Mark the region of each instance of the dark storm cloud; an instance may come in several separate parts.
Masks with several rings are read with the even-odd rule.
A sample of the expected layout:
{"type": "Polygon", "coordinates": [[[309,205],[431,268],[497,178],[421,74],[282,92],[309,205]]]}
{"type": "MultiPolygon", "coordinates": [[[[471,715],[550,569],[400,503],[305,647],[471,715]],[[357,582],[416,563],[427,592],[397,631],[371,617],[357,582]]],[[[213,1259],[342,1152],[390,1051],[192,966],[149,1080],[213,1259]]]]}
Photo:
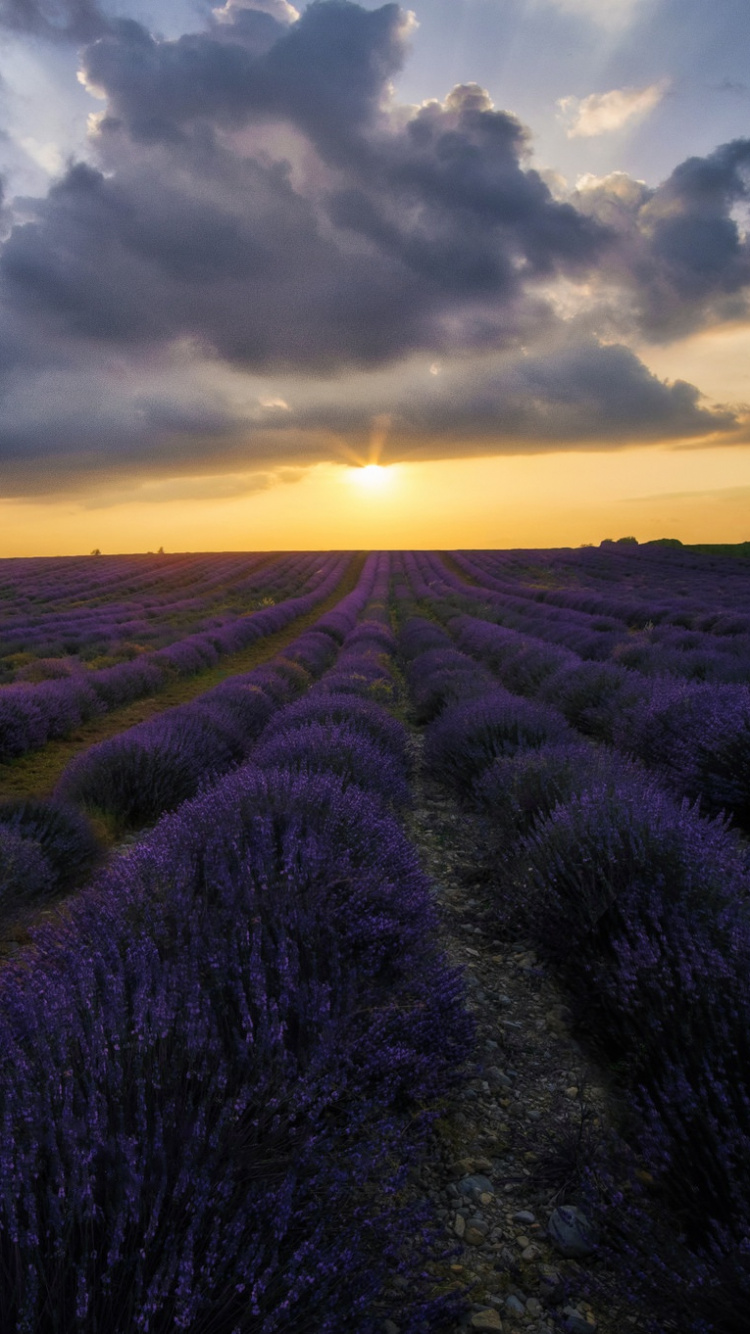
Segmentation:
{"type": "Polygon", "coordinates": [[[0,26],[14,32],[27,33],[53,41],[89,41],[107,29],[107,21],[94,0],[0,0],[0,26]]]}
{"type": "Polygon", "coordinates": [[[381,254],[348,252],[321,233],[312,204],[294,191],[285,170],[235,158],[214,149],[204,152],[191,146],[189,151],[159,152],[110,178],[79,163],[41,201],[27,205],[35,220],[14,229],[0,260],[7,310],[32,313],[57,333],[122,346],[163,345],[176,338],[192,338],[208,352],[251,368],[334,370],[343,364],[376,364],[422,344],[441,347],[446,339],[430,319],[439,319],[445,299],[443,282],[428,284],[381,254]]]}
{"type": "Polygon", "coordinates": [[[408,24],[404,12],[394,3],[369,12],[346,0],[314,0],[296,24],[284,25],[266,14],[239,10],[233,23],[215,24],[208,33],[190,34],[173,41],[159,41],[135,21],[114,22],[110,31],[84,53],[83,70],[89,84],[106,92],[111,114],[124,122],[135,139],[173,138],[177,129],[196,121],[225,126],[243,125],[255,119],[276,116],[299,125],[320,150],[337,159],[360,130],[373,119],[385,86],[403,65],[408,24]]]}
{"type": "Polygon", "coordinates": [[[0,490],[3,497],[59,495],[94,488],[111,479],[206,471],[213,455],[225,466],[235,462],[247,463],[247,428],[228,404],[200,401],[188,390],[179,395],[169,391],[146,393],[120,384],[117,376],[93,375],[61,378],[57,373],[35,376],[30,393],[17,388],[5,397],[3,427],[0,431],[0,490]]]}
{"type": "Polygon", "coordinates": [[[448,440],[450,433],[508,441],[545,442],[555,441],[616,443],[677,438],[729,430],[737,424],[732,412],[701,407],[699,390],[682,380],[669,384],[654,376],[630,350],[621,345],[602,345],[589,340],[535,355],[529,355],[469,383],[459,395],[449,390],[411,416],[415,432],[427,434],[439,428],[448,440]]]}
{"type": "MultiPolygon", "coordinates": [[[[10,403],[0,441],[0,462],[6,495],[106,489],[115,499],[128,479],[218,473],[228,470],[267,469],[277,475],[284,466],[367,458],[374,431],[382,441],[381,461],[431,460],[450,457],[544,452],[556,447],[616,447],[627,444],[717,436],[724,439],[741,425],[732,411],[701,405],[698,389],[684,382],[667,383],[652,375],[633,353],[621,346],[602,346],[591,339],[537,353],[451,367],[434,377],[414,368],[398,389],[389,384],[357,393],[346,403],[334,384],[324,393],[297,385],[294,406],[256,408],[249,417],[215,392],[212,401],[124,391],[110,379],[103,394],[101,380],[85,381],[66,404],[57,381],[41,382],[31,401],[10,403]]],[[[189,486],[199,493],[199,481],[189,486]]]]}
{"type": "Polygon", "coordinates": [[[506,345],[552,323],[551,309],[528,281],[586,269],[606,242],[606,231],[596,221],[557,201],[536,172],[523,167],[527,135],[515,117],[492,110],[480,88],[456,88],[444,105],[432,103],[402,125],[379,110],[391,75],[399,66],[406,27],[403,13],[393,4],[372,12],[338,0],[313,4],[262,56],[227,37],[235,25],[173,42],[156,41],[136,23],[122,22],[89,49],[84,61],[86,77],[109,98],[101,135],[106,174],[78,163],[41,201],[26,201],[27,222],[15,228],[0,258],[0,275],[7,304],[72,335],[134,346],[189,336],[220,356],[255,369],[333,370],[349,365],[377,364],[416,349],[435,351],[506,345]],[[310,191],[298,187],[287,164],[237,150],[221,131],[259,122],[291,123],[324,163],[310,191]]]}
{"type": "Polygon", "coordinates": [[[731,431],[739,422],[731,410],[703,406],[697,388],[681,380],[670,384],[653,375],[630,350],[620,345],[602,345],[591,338],[538,353],[501,359],[488,366],[450,369],[431,380],[428,386],[412,384],[389,404],[374,398],[351,407],[337,407],[335,400],[295,413],[289,423],[307,431],[328,426],[349,438],[368,439],[373,421],[389,419],[383,461],[391,462],[408,457],[433,458],[451,456],[459,442],[463,453],[511,453],[549,447],[554,442],[612,445],[699,436],[731,431]]]}
{"type": "Polygon", "coordinates": [[[576,203],[615,231],[617,239],[602,262],[602,270],[619,278],[634,300],[639,325],[646,334],[658,340],[677,337],[707,325],[747,316],[750,284],[750,244],[738,223],[736,209],[746,206],[750,195],[750,138],[726,143],[704,158],[692,157],[680,164],[663,184],[652,190],[619,174],[581,191],[576,203]]]}
{"type": "MultiPolygon", "coordinates": [[[[283,4],[273,14],[228,4],[203,32],[163,41],[132,20],[112,20],[81,55],[85,80],[107,100],[95,141],[100,165],[73,163],[43,198],[15,201],[16,221],[0,253],[0,465],[14,487],[41,485],[34,461],[47,459],[57,478],[144,466],[149,454],[182,472],[200,460],[235,467],[242,448],[264,466],[326,458],[333,431],[365,432],[372,415],[390,413],[405,450],[502,449],[518,445],[692,437],[734,428],[734,417],[702,406],[696,388],[659,382],[624,346],[606,346],[570,324],[566,351],[550,293],[559,278],[607,289],[607,341],[624,329],[663,338],[743,310],[750,269],[735,210],[746,202],[750,140],[727,145],[706,158],[688,159],[656,191],[622,176],[591,184],[564,203],[530,165],[528,133],[514,115],[493,108],[484,90],[470,83],[416,109],[395,106],[389,83],[405,61],[410,21],[394,3],[369,11],[345,0],[315,0],[294,23],[283,4]],[[132,385],[146,360],[156,369],[184,345],[196,362],[298,378],[297,408],[281,421],[261,421],[218,399],[202,418],[185,373],[184,403],[174,389],[145,401],[132,385]],[[394,366],[420,352],[454,366],[456,373],[398,403],[377,398],[342,410],[348,372],[394,366]],[[306,381],[331,377],[326,406],[313,411],[306,381]],[[472,357],[497,356],[495,371],[471,373],[472,357]]],[[[81,32],[100,20],[88,0],[62,8],[14,2],[13,12],[29,31],[81,32]]]]}

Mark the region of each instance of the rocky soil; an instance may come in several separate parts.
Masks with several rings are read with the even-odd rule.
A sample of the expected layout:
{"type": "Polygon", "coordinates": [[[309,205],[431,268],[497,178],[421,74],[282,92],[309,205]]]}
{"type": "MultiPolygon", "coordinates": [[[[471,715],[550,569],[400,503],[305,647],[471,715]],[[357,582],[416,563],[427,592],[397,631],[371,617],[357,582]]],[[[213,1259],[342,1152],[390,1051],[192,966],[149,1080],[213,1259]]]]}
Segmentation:
{"type": "MultiPolygon", "coordinates": [[[[558,983],[541,965],[526,940],[499,940],[489,902],[471,878],[472,821],[441,791],[421,782],[407,828],[434,886],[441,916],[440,941],[451,963],[465,969],[470,1008],[477,1020],[476,1072],[457,1093],[436,1127],[433,1154],[413,1185],[435,1203],[449,1240],[461,1247],[453,1263],[434,1267],[444,1285],[473,1284],[471,1308],[454,1334],[468,1330],[502,1331],[506,1334],[544,1334],[557,1329],[569,1334],[634,1334],[678,1325],[655,1326],[645,1299],[635,1299],[592,1247],[592,1234],[577,1207],[577,1190],[590,1133],[613,1132],[622,1111],[607,1075],[587,1057],[568,1026],[572,1017],[558,983]]],[[[386,1320],[383,1334],[399,1334],[397,1319],[386,1320]]]]}

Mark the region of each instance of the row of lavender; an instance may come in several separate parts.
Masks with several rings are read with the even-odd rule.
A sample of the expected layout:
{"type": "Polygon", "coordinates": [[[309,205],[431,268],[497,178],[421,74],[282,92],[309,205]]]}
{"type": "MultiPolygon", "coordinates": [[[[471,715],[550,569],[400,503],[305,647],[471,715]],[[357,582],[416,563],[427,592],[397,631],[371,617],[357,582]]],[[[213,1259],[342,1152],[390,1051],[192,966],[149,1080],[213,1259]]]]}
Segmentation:
{"type": "MultiPolygon", "coordinates": [[[[490,616],[505,626],[542,637],[573,650],[585,659],[614,662],[652,676],[670,674],[687,679],[721,682],[747,682],[750,678],[750,615],[730,611],[695,617],[656,600],[622,604],[621,613],[615,612],[610,597],[610,614],[570,607],[568,589],[562,594],[534,590],[508,578],[499,579],[488,573],[477,559],[458,552],[453,559],[463,573],[480,583],[482,589],[461,584],[460,595],[466,599],[486,607],[490,616]],[[560,595],[564,600],[562,607],[552,604],[560,595]]],[[[746,575],[741,604],[746,606],[750,583],[746,575]]]]}
{"type": "Polygon", "coordinates": [[[667,548],[617,544],[602,547],[518,552],[470,552],[455,553],[472,561],[486,575],[523,586],[533,599],[552,605],[617,618],[636,628],[650,620],[655,626],[662,624],[724,634],[742,633],[750,629],[750,618],[744,610],[750,589],[750,569],[745,559],[719,558],[667,548]]]}
{"type": "Polygon", "coordinates": [[[63,771],[52,801],[25,800],[10,801],[0,804],[0,913],[6,916],[18,907],[39,903],[84,883],[103,854],[88,817],[103,818],[113,836],[143,828],[245,760],[275,710],[290,702],[330,665],[344,636],[352,631],[365,599],[371,595],[376,575],[374,557],[367,560],[356,589],[266,665],[243,674],[234,675],[186,705],[174,707],[81,753],[63,771]]]}
{"type": "Polygon", "coordinates": [[[428,772],[483,818],[487,841],[486,867],[499,930],[528,932],[568,985],[580,1023],[615,1067],[629,1102],[629,1134],[641,1160],[680,1219],[685,1249],[669,1260],[649,1253],[654,1243],[644,1215],[629,1211],[621,1196],[592,1198],[606,1227],[615,1222],[639,1272],[659,1264],[667,1316],[680,1309],[681,1329],[739,1334],[745,1327],[750,1285],[746,1258],[750,1245],[750,1178],[746,1168],[750,1131],[750,855],[746,844],[720,820],[703,819],[697,807],[676,801],[654,776],[616,751],[581,737],[551,703],[519,697],[500,685],[484,664],[459,650],[443,626],[414,612],[424,605],[424,579],[415,556],[404,558],[397,587],[403,620],[400,642],[417,721],[427,724],[425,754],[428,772]]]}
{"type": "Polygon", "coordinates": [[[510,690],[534,697],[561,710],[567,721],[587,736],[610,743],[651,768],[678,795],[701,801],[707,813],[729,812],[742,829],[750,829],[750,688],[743,684],[693,683],[669,674],[652,678],[618,664],[587,661],[569,648],[476,617],[455,614],[455,598],[463,599],[464,585],[433,556],[412,556],[419,597],[443,600],[439,608],[461,648],[483,660],[510,690]]]}
{"type": "Polygon", "coordinates": [[[64,560],[46,562],[46,568],[35,573],[36,561],[22,562],[13,580],[7,567],[17,564],[12,561],[0,561],[0,680],[50,680],[77,667],[95,668],[103,659],[131,657],[146,647],[161,647],[194,629],[224,624],[234,615],[254,608],[266,598],[271,602],[288,593],[290,580],[303,581],[316,567],[316,556],[266,556],[255,554],[203,556],[149,557],[137,556],[105,557],[98,561],[79,561],[73,570],[64,560]]]}
{"type": "Polygon", "coordinates": [[[352,557],[341,553],[315,559],[316,570],[301,582],[306,591],[300,593],[300,569],[287,570],[283,584],[286,595],[282,601],[250,615],[234,618],[224,625],[194,633],[159,650],[144,653],[133,659],[93,672],[77,671],[62,679],[0,687],[0,761],[6,761],[45,744],[49,740],[69,736],[82,722],[165,688],[176,677],[190,676],[217,664],[222,656],[247,648],[251,644],[282,629],[329,597],[343,578],[352,557]]]}
{"type": "Polygon", "coordinates": [[[432,1296],[423,1256],[440,1250],[436,1223],[426,1206],[406,1203],[402,1187],[424,1151],[436,1103],[457,1078],[473,1037],[458,978],[438,951],[430,892],[394,813],[408,800],[409,752],[405,731],[379,703],[397,689],[388,663],[395,647],[386,612],[388,558],[371,557],[356,591],[297,643],[295,656],[226,689],[265,694],[271,709],[252,759],[165,818],[129,854],[116,857],[94,885],[72,901],[65,926],[37,931],[32,962],[7,967],[0,977],[0,1099],[3,1133],[0,1203],[0,1325],[14,1334],[188,1330],[198,1334],[314,1328],[318,1334],[374,1334],[396,1309],[403,1334],[442,1330],[456,1317],[458,1298],[432,1296]],[[297,700],[303,674],[331,659],[336,659],[297,700]],[[408,1280],[409,1301],[392,1279],[408,1280]]]}

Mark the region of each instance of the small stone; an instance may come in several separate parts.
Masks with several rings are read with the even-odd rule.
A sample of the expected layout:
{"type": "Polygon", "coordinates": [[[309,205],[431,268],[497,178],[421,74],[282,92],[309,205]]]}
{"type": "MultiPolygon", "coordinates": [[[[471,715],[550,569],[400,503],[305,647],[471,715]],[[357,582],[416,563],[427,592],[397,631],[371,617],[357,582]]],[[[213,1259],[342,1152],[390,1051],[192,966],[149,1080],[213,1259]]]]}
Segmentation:
{"type": "Polygon", "coordinates": [[[484,1191],[480,1194],[479,1199],[480,1203],[484,1205],[489,1205],[492,1201],[494,1197],[494,1193],[492,1192],[484,1191]]]}
{"type": "Polygon", "coordinates": [[[597,1324],[589,1321],[583,1316],[576,1311],[567,1317],[563,1326],[564,1334],[596,1334],[597,1324]]]}
{"type": "Polygon", "coordinates": [[[463,1195],[470,1197],[484,1193],[488,1193],[492,1199],[494,1192],[491,1181],[485,1176],[478,1173],[474,1173],[463,1178],[458,1184],[458,1188],[463,1195]]]}
{"type": "Polygon", "coordinates": [[[467,1244],[475,1246],[481,1246],[484,1242],[486,1233],[474,1225],[469,1225],[465,1228],[464,1239],[467,1244]]]}
{"type": "Polygon", "coordinates": [[[502,1331],[503,1326],[497,1311],[488,1307],[474,1313],[471,1318],[470,1323],[470,1329],[488,1331],[502,1331]]]}
{"type": "Polygon", "coordinates": [[[525,1310],[524,1304],[514,1295],[510,1295],[505,1302],[505,1311],[509,1316],[518,1317],[523,1317],[525,1310]]]}
{"type": "Polygon", "coordinates": [[[579,1091],[577,1085],[573,1085],[565,1088],[565,1096],[571,1099],[577,1098],[579,1091]]]}
{"type": "Polygon", "coordinates": [[[466,1230],[466,1222],[462,1215],[456,1214],[454,1221],[454,1231],[459,1238],[463,1238],[466,1230]]]}
{"type": "Polygon", "coordinates": [[[586,1215],[576,1206],[560,1206],[553,1211],[548,1224],[548,1233],[553,1243],[561,1254],[573,1258],[580,1258],[591,1254],[596,1248],[595,1230],[586,1215]]]}
{"type": "Polygon", "coordinates": [[[526,1210],[522,1210],[513,1214],[512,1218],[514,1222],[529,1225],[533,1224],[536,1220],[533,1212],[526,1210]]]}
{"type": "Polygon", "coordinates": [[[540,1248],[530,1243],[522,1252],[521,1258],[525,1261],[530,1263],[538,1259],[541,1253],[540,1248]]]}
{"type": "Polygon", "coordinates": [[[536,1297],[530,1297],[526,1302],[526,1312],[532,1317],[537,1318],[543,1314],[543,1308],[541,1303],[536,1297]]]}
{"type": "Polygon", "coordinates": [[[384,1322],[383,1327],[384,1334],[400,1334],[400,1327],[391,1320],[387,1318],[384,1322]]]}
{"type": "Polygon", "coordinates": [[[524,1235],[518,1235],[515,1239],[518,1246],[522,1249],[526,1248],[530,1243],[529,1238],[524,1235]]]}

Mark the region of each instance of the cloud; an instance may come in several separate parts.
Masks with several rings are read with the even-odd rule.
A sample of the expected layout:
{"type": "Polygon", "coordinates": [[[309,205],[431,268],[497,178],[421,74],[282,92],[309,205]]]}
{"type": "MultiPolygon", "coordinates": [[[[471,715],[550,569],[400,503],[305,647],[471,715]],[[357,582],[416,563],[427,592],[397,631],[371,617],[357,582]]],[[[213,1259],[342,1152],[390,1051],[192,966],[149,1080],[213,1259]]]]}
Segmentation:
{"type": "Polygon", "coordinates": [[[269,15],[278,22],[290,24],[297,21],[300,16],[299,11],[287,0],[227,0],[223,6],[213,9],[212,14],[217,23],[227,23],[234,24],[242,22],[247,13],[259,12],[269,15]]]}
{"type": "MultiPolygon", "coordinates": [[[[585,337],[536,351],[485,359],[477,365],[453,364],[437,379],[421,375],[399,390],[391,388],[387,438],[382,461],[393,462],[416,456],[433,458],[449,456],[459,446],[462,453],[513,453],[558,446],[579,447],[589,444],[604,447],[690,437],[723,436],[739,426],[738,415],[729,408],[705,406],[698,388],[683,381],[668,382],[652,374],[633,352],[621,345],[607,345],[585,337]]],[[[386,407],[384,386],[380,396],[361,394],[355,403],[343,406],[333,398],[298,407],[292,421],[302,432],[326,427],[362,444],[386,407]]]]}
{"type": "Polygon", "coordinates": [[[581,137],[591,137],[618,130],[630,124],[639,122],[661,101],[669,83],[663,80],[643,88],[614,89],[603,94],[592,94],[582,99],[572,96],[561,98],[556,104],[568,138],[581,137]]]}
{"type": "MultiPolygon", "coordinates": [[[[419,106],[398,106],[391,83],[407,57],[412,19],[394,3],[368,10],[345,0],[313,0],[296,19],[283,3],[228,1],[200,32],[162,40],[129,18],[110,21],[80,55],[83,81],[106,101],[91,137],[91,161],[70,163],[42,197],[12,201],[14,220],[0,251],[0,469],[7,494],[94,487],[106,479],[228,473],[272,473],[331,457],[370,435],[373,420],[389,416],[388,449],[405,452],[493,451],[700,437],[737,430],[734,414],[705,405],[696,386],[659,381],[621,342],[631,337],[663,339],[746,313],[750,252],[734,216],[747,197],[750,139],[684,162],[656,189],[623,174],[584,178],[569,196],[531,164],[529,130],[472,82],[419,106]],[[586,312],[570,318],[557,296],[563,284],[586,301],[586,312]]],[[[72,30],[78,9],[26,8],[27,24],[56,21],[72,30]]]]}
{"type": "Polygon", "coordinates": [[[555,199],[538,173],[526,165],[527,135],[517,118],[494,110],[483,90],[468,84],[400,119],[385,113],[388,81],[401,62],[406,18],[394,4],[369,12],[339,0],[314,4],[264,52],[206,34],[161,43],[134,23],[121,22],[83,55],[85,78],[109,98],[98,136],[102,170],[78,162],[38,201],[24,201],[26,222],[13,230],[0,257],[0,282],[8,311],[35,315],[50,332],[122,347],[163,346],[176,339],[193,338],[209,353],[253,369],[296,369],[327,373],[350,366],[379,364],[420,348],[436,353],[513,343],[554,319],[549,303],[530,286],[534,280],[585,270],[606,241],[598,222],[555,199]],[[307,154],[307,175],[299,185],[289,162],[247,148],[271,123],[292,124],[307,154]]]}
{"type": "Polygon", "coordinates": [[[654,189],[621,173],[597,180],[591,177],[581,181],[572,201],[577,207],[611,229],[614,239],[599,268],[600,279],[618,284],[631,307],[634,326],[656,341],[677,338],[701,328],[747,318],[750,281],[750,243],[738,224],[734,212],[750,198],[750,139],[740,139],[721,146],[705,157],[692,157],[678,165],[667,180],[654,189]]]}
{"type": "Polygon", "coordinates": [[[236,499],[269,489],[280,481],[298,480],[301,475],[300,470],[286,469],[281,477],[267,471],[242,474],[225,473],[217,475],[186,477],[170,477],[152,482],[139,482],[129,485],[99,488],[83,498],[83,509],[108,508],[125,504],[153,504],[203,502],[210,500],[236,499]]]}
{"type": "Polygon", "coordinates": [[[95,0],[0,0],[0,26],[14,32],[27,33],[53,41],[73,42],[88,41],[106,31],[108,22],[95,0]]]}

